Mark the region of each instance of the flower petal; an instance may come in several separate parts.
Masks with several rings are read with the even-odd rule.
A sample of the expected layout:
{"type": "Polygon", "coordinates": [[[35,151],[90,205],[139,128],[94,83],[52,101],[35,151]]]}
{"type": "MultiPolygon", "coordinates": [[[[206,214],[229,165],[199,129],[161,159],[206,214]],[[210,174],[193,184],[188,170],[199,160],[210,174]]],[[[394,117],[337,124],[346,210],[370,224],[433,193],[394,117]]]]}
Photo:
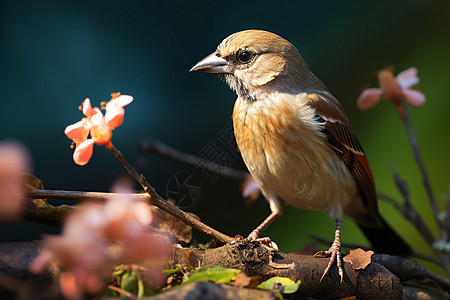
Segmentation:
{"type": "Polygon", "coordinates": [[[112,130],[118,127],[123,123],[125,110],[121,107],[114,107],[114,108],[107,110],[105,116],[105,124],[109,126],[112,130]]]}
{"type": "Polygon", "coordinates": [[[67,126],[64,132],[68,138],[77,141],[83,141],[87,139],[89,133],[89,129],[87,124],[86,119],[82,119],[82,120],[73,124],[67,126]]]}
{"type": "Polygon", "coordinates": [[[90,99],[88,98],[86,98],[83,103],[82,106],[82,110],[84,115],[88,117],[90,116],[92,107],[91,104],[90,99]]]}
{"type": "Polygon", "coordinates": [[[43,252],[36,257],[31,264],[30,267],[31,272],[36,274],[41,273],[45,270],[52,260],[53,258],[53,253],[48,250],[43,252]]]}
{"type": "Polygon", "coordinates": [[[378,104],[379,101],[382,93],[382,90],[379,88],[370,88],[363,91],[356,101],[357,103],[358,108],[362,110],[367,110],[373,107],[378,104]]]}
{"type": "Polygon", "coordinates": [[[258,193],[257,197],[259,194],[260,189],[257,183],[252,176],[248,176],[245,180],[242,189],[242,196],[245,198],[249,197],[256,193],[258,193]]]}
{"type": "Polygon", "coordinates": [[[135,219],[141,224],[147,226],[152,222],[152,218],[151,209],[147,203],[141,202],[135,202],[130,208],[134,214],[134,219],[135,219]]]}
{"type": "Polygon", "coordinates": [[[77,281],[77,277],[71,272],[66,271],[61,273],[59,277],[59,284],[61,292],[67,299],[80,299],[82,295],[82,291],[77,281]]]}
{"type": "Polygon", "coordinates": [[[406,99],[409,104],[414,107],[418,107],[423,105],[425,103],[426,99],[425,94],[420,91],[415,90],[411,89],[405,89],[403,92],[406,99]]]}
{"type": "Polygon", "coordinates": [[[92,156],[93,152],[94,140],[92,139],[87,139],[77,146],[74,152],[73,157],[75,163],[81,166],[86,165],[89,161],[92,156]]]}
{"type": "Polygon", "coordinates": [[[102,124],[102,123],[104,119],[103,113],[101,111],[98,107],[94,107],[92,110],[90,119],[91,121],[94,125],[98,125],[102,124]]]}
{"type": "Polygon", "coordinates": [[[409,88],[419,83],[420,81],[417,75],[418,71],[416,67],[411,67],[399,73],[396,77],[396,79],[402,88],[403,89],[409,88]]]}
{"type": "Polygon", "coordinates": [[[391,70],[389,69],[384,69],[379,72],[378,73],[378,78],[380,86],[382,90],[383,97],[387,100],[390,100],[396,103],[400,102],[403,98],[402,88],[401,87],[399,83],[394,76],[391,70]]]}
{"type": "Polygon", "coordinates": [[[133,97],[128,95],[122,95],[110,101],[106,104],[105,110],[107,111],[116,107],[120,107],[122,108],[127,105],[131,103],[133,101],[133,97]]]}

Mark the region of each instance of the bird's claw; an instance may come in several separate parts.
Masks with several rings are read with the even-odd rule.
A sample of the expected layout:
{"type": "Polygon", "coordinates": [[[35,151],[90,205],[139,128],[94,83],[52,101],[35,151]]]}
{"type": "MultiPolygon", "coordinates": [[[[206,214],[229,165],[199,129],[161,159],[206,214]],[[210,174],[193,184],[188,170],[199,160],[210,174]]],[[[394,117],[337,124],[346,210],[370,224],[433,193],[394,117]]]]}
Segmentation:
{"type": "MultiPolygon", "coordinates": [[[[256,241],[256,240],[260,239],[259,236],[259,232],[257,230],[253,230],[246,239],[247,240],[250,242],[256,241]]],[[[269,239],[270,241],[270,238],[266,238],[269,239]]]]}
{"type": "Polygon", "coordinates": [[[323,279],[329,272],[335,260],[338,268],[338,273],[340,277],[340,282],[342,285],[343,279],[343,271],[341,257],[341,248],[334,245],[333,245],[326,251],[320,251],[315,254],[314,253],[314,257],[330,257],[330,258],[329,262],[322,275],[320,281],[320,283],[323,279]]]}
{"type": "Polygon", "coordinates": [[[257,243],[265,245],[277,250],[278,250],[278,247],[276,243],[269,238],[271,237],[258,237],[258,232],[254,231],[253,230],[247,238],[244,238],[240,235],[239,234],[235,236],[235,240],[231,242],[231,244],[235,244],[239,242],[245,243],[248,242],[257,243]]]}

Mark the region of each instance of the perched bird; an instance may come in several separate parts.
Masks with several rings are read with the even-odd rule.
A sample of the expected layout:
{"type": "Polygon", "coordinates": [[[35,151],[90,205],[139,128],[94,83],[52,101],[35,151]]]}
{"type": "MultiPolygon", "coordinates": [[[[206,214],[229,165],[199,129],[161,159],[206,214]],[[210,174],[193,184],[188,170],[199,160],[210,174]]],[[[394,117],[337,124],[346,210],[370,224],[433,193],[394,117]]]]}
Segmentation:
{"type": "Polygon", "coordinates": [[[234,106],[233,117],[234,133],[244,162],[270,205],[271,213],[249,236],[248,240],[255,240],[264,229],[282,213],[285,203],[301,209],[318,210],[329,210],[330,216],[336,223],[334,241],[329,249],[315,254],[320,257],[331,257],[321,279],[327,274],[335,261],[338,267],[341,283],[343,279],[340,236],[341,222],[344,213],[356,221],[377,251],[390,254],[407,255],[412,250],[388,225],[379,215],[374,180],[365,154],[340,103],[311,71],[296,48],[289,42],[276,34],[260,30],[245,30],[231,35],[223,40],[214,52],[199,62],[190,70],[211,73],[219,73],[238,96],[234,106]]]}

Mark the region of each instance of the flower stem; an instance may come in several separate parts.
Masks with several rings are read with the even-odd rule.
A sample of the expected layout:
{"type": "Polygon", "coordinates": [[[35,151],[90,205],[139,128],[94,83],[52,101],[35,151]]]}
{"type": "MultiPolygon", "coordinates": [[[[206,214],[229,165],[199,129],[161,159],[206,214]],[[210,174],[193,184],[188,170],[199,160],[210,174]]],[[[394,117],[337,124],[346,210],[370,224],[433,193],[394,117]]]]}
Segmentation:
{"type": "Polygon", "coordinates": [[[429,198],[433,212],[435,220],[439,227],[441,232],[441,237],[445,236],[445,227],[443,223],[439,217],[440,211],[435,197],[432,190],[431,183],[428,176],[428,173],[425,167],[420,151],[419,147],[410,119],[407,105],[405,99],[402,99],[402,104],[403,112],[401,116],[403,122],[408,134],[410,143],[413,150],[414,156],[419,168],[422,175],[422,180],[429,198]]]}
{"type": "Polygon", "coordinates": [[[161,209],[183,222],[188,225],[198,230],[203,233],[208,235],[221,242],[226,243],[230,242],[234,240],[233,238],[222,233],[203,223],[197,219],[176,207],[167,201],[162,198],[148,182],[143,175],[139,175],[135,169],[130,165],[121,152],[116,149],[112,143],[108,148],[113,152],[116,157],[124,166],[132,177],[141,185],[145,192],[149,194],[151,203],[161,209]]]}

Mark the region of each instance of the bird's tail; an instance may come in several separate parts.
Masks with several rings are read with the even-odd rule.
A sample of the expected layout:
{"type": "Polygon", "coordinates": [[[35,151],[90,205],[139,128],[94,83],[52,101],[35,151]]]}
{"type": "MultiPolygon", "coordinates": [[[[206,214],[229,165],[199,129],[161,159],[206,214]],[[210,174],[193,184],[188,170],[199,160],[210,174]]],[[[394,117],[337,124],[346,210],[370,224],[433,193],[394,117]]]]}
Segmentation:
{"type": "Polygon", "coordinates": [[[412,254],[412,250],[408,244],[394,231],[384,219],[380,216],[382,227],[380,228],[369,228],[362,226],[358,224],[361,229],[368,239],[376,252],[394,255],[403,256],[407,256],[412,254]]]}

